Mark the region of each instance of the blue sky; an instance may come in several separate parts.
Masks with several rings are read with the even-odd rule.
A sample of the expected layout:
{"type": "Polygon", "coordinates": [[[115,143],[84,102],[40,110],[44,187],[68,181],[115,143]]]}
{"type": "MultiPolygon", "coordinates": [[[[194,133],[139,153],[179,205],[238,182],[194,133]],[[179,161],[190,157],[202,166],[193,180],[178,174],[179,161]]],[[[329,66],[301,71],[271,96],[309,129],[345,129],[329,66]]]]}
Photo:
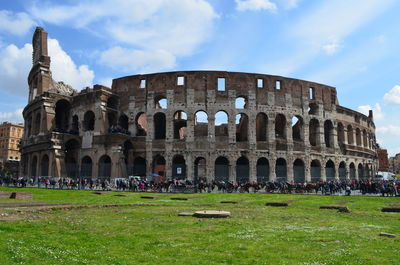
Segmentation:
{"type": "Polygon", "coordinates": [[[43,26],[49,34],[49,51],[52,61],[53,78],[72,85],[77,90],[96,84],[110,85],[112,78],[141,73],[182,70],[221,70],[273,74],[314,81],[337,87],[339,104],[366,113],[373,108],[378,142],[393,155],[400,152],[400,126],[398,117],[400,113],[400,29],[399,25],[400,1],[390,0],[317,1],[295,0],[134,0],[28,1],[1,1],[0,8],[0,121],[22,122],[21,111],[26,104],[28,95],[27,76],[31,66],[32,49],[31,44],[32,35],[36,26],[43,26]]]}

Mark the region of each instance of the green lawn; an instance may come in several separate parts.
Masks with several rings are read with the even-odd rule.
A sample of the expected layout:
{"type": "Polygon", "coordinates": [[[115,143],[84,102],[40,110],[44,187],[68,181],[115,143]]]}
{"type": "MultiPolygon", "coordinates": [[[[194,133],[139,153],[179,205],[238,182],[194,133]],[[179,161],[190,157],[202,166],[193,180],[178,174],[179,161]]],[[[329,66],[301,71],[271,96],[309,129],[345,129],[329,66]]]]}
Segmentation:
{"type": "MultiPolygon", "coordinates": [[[[384,213],[380,211],[382,207],[400,203],[400,198],[326,196],[304,195],[236,194],[208,194],[180,195],[173,194],[152,200],[141,199],[139,194],[128,197],[117,197],[115,192],[97,195],[89,191],[74,191],[34,189],[16,189],[20,191],[31,191],[34,195],[34,200],[55,203],[68,202],[78,205],[113,204],[118,203],[135,203],[135,206],[104,208],[89,208],[69,210],[35,211],[31,208],[22,210],[0,208],[0,264],[7,264],[392,264],[400,264],[400,213],[384,213]],[[176,216],[180,212],[189,212],[214,209],[230,211],[232,215],[227,219],[202,219],[176,216]],[[347,200],[351,213],[340,213],[334,210],[319,210],[320,205],[334,205],[347,200]],[[291,203],[287,208],[265,206],[265,202],[293,200],[302,199],[291,203]],[[169,198],[178,196],[198,196],[202,198],[186,201],[174,201],[169,198]],[[239,204],[220,204],[221,200],[242,200],[239,204]],[[397,234],[396,238],[380,237],[379,232],[397,234]]],[[[15,189],[0,188],[9,191],[15,189]]]]}

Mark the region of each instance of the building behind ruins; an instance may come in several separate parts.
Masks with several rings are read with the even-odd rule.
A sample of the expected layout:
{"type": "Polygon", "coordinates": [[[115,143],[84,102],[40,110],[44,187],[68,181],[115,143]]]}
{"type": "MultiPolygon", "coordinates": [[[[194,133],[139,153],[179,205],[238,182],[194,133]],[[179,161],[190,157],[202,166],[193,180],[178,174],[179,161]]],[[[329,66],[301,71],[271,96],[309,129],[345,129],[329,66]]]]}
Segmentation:
{"type": "Polygon", "coordinates": [[[375,129],[372,112],[367,116],[339,105],[335,88],[312,82],[272,75],[215,71],[184,71],[130,76],[114,79],[111,88],[99,85],[78,92],[68,85],[52,80],[50,68],[50,58],[47,51],[47,33],[41,28],[37,28],[33,37],[33,66],[28,78],[29,88],[29,104],[24,108],[25,131],[22,149],[22,176],[33,176],[112,178],[117,177],[159,175],[166,178],[247,181],[265,181],[269,180],[292,181],[308,181],[342,179],[359,179],[372,176],[378,167],[375,146],[375,129]]]}
{"type": "Polygon", "coordinates": [[[23,132],[24,128],[23,124],[16,124],[8,122],[3,122],[0,126],[0,162],[13,161],[19,161],[21,156],[19,149],[19,143],[23,136],[23,132]]]}

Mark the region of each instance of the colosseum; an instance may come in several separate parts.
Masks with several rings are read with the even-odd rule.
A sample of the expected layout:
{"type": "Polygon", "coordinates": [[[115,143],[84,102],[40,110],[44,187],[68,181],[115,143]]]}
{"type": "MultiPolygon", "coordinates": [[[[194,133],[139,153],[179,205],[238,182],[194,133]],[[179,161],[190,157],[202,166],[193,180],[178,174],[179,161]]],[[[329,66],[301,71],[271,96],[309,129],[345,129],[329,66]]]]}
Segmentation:
{"type": "Polygon", "coordinates": [[[372,112],[368,116],[339,105],[336,88],[318,83],[271,75],[217,71],[182,71],[128,76],[114,79],[111,88],[99,85],[78,91],[62,82],[56,82],[52,78],[47,47],[47,33],[41,28],[37,28],[33,37],[33,65],[28,77],[29,91],[29,101],[23,112],[25,123],[25,135],[22,144],[21,175],[32,177],[43,176],[81,178],[118,178],[132,176],[160,176],[166,179],[244,181],[294,181],[298,182],[341,179],[360,179],[372,176],[376,170],[375,129],[372,112]]]}

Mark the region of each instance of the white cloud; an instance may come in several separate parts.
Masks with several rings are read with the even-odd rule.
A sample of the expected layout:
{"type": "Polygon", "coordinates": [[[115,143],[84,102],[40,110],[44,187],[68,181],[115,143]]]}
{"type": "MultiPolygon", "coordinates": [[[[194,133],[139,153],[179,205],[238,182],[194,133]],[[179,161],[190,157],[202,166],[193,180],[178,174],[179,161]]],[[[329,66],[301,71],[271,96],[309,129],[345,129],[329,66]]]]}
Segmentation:
{"type": "MultiPolygon", "coordinates": [[[[27,97],[28,91],[27,77],[32,66],[32,44],[26,44],[21,48],[11,44],[0,49],[0,70],[1,90],[11,95],[18,96],[27,97]]],[[[49,55],[51,56],[51,69],[54,79],[58,81],[63,81],[68,84],[72,85],[76,90],[86,86],[91,86],[94,76],[93,71],[89,69],[87,65],[82,65],[78,67],[76,65],[65,51],[64,52],[56,39],[49,39],[48,42],[49,55]]]]}
{"type": "Polygon", "coordinates": [[[218,17],[211,5],[206,0],[134,0],[130,1],[122,0],[102,0],[94,2],[86,0],[74,5],[66,5],[52,6],[40,3],[40,6],[32,6],[31,11],[36,18],[51,23],[79,28],[83,27],[105,39],[114,41],[113,45],[101,54],[100,63],[129,71],[137,69],[145,69],[150,72],[175,66],[176,57],[191,55],[212,33],[213,20],[218,17]],[[139,59],[139,61],[128,62],[126,58],[139,59]],[[143,58],[149,58],[153,63],[145,62],[143,58]],[[110,57],[113,54],[117,54],[123,58],[110,57]]]}
{"type": "Polygon", "coordinates": [[[324,50],[325,51],[327,55],[332,55],[338,51],[342,46],[337,39],[333,38],[332,39],[327,42],[327,43],[322,45],[322,50],[324,50]]]}
{"type": "Polygon", "coordinates": [[[14,13],[10,11],[4,10],[0,10],[0,31],[4,31],[12,34],[19,35],[23,35],[27,33],[36,23],[29,17],[29,15],[23,12],[18,13],[14,13]]]}
{"type": "Polygon", "coordinates": [[[399,137],[400,137],[400,126],[390,125],[386,125],[388,126],[382,126],[377,128],[376,131],[378,133],[382,135],[392,136],[399,137]]]}
{"type": "Polygon", "coordinates": [[[23,122],[23,118],[22,113],[23,109],[21,108],[14,111],[8,112],[0,112],[0,121],[6,121],[16,123],[21,123],[23,122]]]}
{"type": "Polygon", "coordinates": [[[400,104],[400,85],[396,85],[387,93],[385,93],[384,98],[385,101],[389,103],[398,104],[400,104]]]}
{"type": "Polygon", "coordinates": [[[374,107],[372,107],[369,105],[363,105],[358,107],[358,110],[365,115],[369,116],[369,110],[372,110],[373,112],[373,117],[375,121],[383,119],[384,115],[382,111],[382,109],[379,103],[376,103],[374,107]]]}
{"type": "Polygon", "coordinates": [[[114,68],[127,72],[137,72],[142,73],[154,71],[160,71],[172,68],[175,66],[175,57],[170,53],[166,51],[162,50],[149,51],[143,50],[125,49],[118,46],[105,51],[101,55],[100,62],[108,65],[114,68]]]}
{"type": "Polygon", "coordinates": [[[71,58],[61,47],[59,43],[56,39],[48,39],[48,45],[49,55],[51,58],[51,70],[53,75],[53,79],[57,81],[62,81],[70,85],[74,88],[78,90],[88,86],[92,86],[92,84],[94,77],[94,72],[86,65],[80,65],[78,68],[71,58]]]}
{"type": "Polygon", "coordinates": [[[285,9],[292,9],[297,8],[300,1],[301,0],[280,0],[284,6],[285,9]]]}
{"type": "Polygon", "coordinates": [[[268,0],[235,0],[236,4],[237,4],[236,9],[239,11],[255,11],[264,10],[275,11],[278,9],[277,8],[276,4],[271,2],[268,0]]]}
{"type": "Polygon", "coordinates": [[[107,87],[111,88],[112,84],[112,82],[113,78],[109,77],[105,78],[101,78],[103,79],[99,80],[99,84],[107,87]]]}

